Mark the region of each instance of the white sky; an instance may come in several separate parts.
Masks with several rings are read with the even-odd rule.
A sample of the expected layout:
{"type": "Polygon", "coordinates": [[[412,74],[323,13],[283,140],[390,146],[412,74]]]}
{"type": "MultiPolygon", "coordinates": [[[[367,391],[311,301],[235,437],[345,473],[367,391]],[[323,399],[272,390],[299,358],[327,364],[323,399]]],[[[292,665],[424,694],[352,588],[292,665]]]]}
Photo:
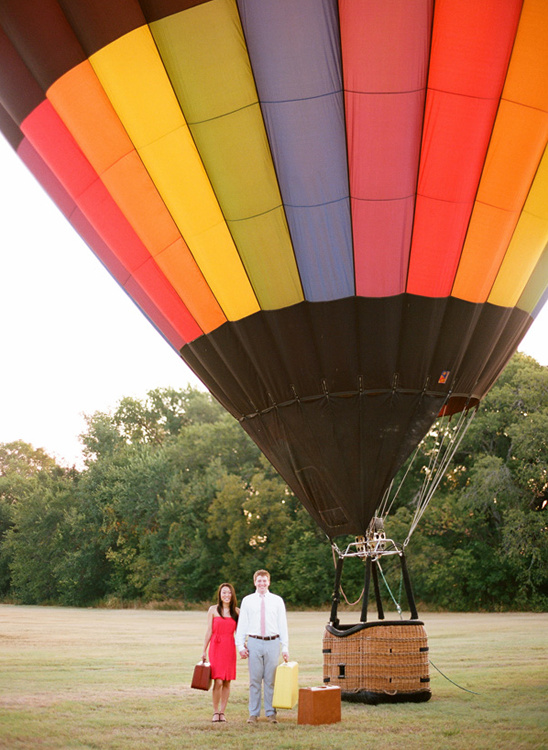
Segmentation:
{"type": "MultiPolygon", "coordinates": [[[[84,414],[113,410],[123,396],[144,397],[148,391],[157,387],[199,385],[198,380],[116,283],[70,226],[0,135],[0,318],[2,322],[0,357],[0,443],[21,439],[37,447],[42,447],[62,463],[81,465],[81,446],[77,436],[85,430],[84,414]]],[[[519,347],[544,365],[548,365],[548,308],[547,304],[519,347]]]]}

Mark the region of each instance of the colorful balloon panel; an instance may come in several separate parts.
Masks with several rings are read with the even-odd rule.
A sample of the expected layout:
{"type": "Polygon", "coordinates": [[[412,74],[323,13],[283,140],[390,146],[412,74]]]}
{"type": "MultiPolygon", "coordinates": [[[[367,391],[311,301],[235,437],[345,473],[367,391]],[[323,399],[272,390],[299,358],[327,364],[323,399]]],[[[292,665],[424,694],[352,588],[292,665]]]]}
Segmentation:
{"type": "Polygon", "coordinates": [[[548,282],[548,7],[543,0],[375,0],[365,3],[360,0],[116,0],[4,0],[0,5],[0,130],[87,243],[162,334],[251,435],[329,536],[363,532],[392,478],[438,416],[474,407],[495,381],[546,299],[548,282]]]}

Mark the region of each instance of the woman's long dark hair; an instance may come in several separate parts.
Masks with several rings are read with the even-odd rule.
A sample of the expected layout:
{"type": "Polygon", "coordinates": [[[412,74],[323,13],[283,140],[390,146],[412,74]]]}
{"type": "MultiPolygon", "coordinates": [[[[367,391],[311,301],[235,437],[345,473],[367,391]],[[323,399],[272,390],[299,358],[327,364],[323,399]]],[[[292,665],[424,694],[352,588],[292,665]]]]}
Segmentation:
{"type": "Polygon", "coordinates": [[[231,598],[229,606],[230,608],[230,615],[236,622],[238,621],[237,604],[237,600],[235,590],[232,584],[228,583],[223,583],[218,587],[217,598],[217,610],[219,615],[223,618],[223,603],[221,597],[221,592],[224,587],[228,587],[231,592],[231,598]]]}

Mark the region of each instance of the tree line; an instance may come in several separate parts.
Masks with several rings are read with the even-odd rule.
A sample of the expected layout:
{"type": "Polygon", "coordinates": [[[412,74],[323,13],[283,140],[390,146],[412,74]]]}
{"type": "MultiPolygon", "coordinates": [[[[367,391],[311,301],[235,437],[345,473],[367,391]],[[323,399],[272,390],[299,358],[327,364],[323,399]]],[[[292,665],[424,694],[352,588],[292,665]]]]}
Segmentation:
{"type": "MultiPolygon", "coordinates": [[[[232,581],[240,598],[250,590],[253,571],[264,567],[272,573],[273,587],[293,607],[322,607],[330,602],[334,575],[333,557],[328,540],[238,424],[207,393],[191,388],[180,390],[167,388],[150,391],[144,399],[123,398],[113,413],[98,412],[89,417],[82,439],[85,468],[64,468],[42,450],[20,441],[0,445],[0,599],[27,604],[51,603],[74,606],[121,605],[129,601],[176,607],[210,601],[221,581],[232,581]]],[[[548,370],[527,356],[517,354],[481,405],[446,475],[409,543],[407,558],[418,607],[458,610],[548,609],[548,370]]],[[[401,543],[406,536],[436,430],[424,440],[389,517],[386,534],[401,543]]],[[[363,583],[363,562],[350,560],[344,571],[343,585],[347,599],[358,599],[363,583]]],[[[382,589],[388,605],[401,598],[399,567],[387,564],[382,589]]]]}

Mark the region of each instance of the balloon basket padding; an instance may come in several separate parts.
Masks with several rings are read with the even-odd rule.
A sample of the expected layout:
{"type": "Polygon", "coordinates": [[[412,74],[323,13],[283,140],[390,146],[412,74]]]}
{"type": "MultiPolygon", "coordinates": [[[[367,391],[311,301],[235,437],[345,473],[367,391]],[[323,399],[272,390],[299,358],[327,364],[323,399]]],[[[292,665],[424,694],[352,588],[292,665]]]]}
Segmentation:
{"type": "Polygon", "coordinates": [[[340,686],[342,700],[369,704],[428,701],[431,696],[427,637],[423,622],[418,620],[378,621],[353,625],[327,625],[323,637],[323,668],[324,684],[340,686]]]}

